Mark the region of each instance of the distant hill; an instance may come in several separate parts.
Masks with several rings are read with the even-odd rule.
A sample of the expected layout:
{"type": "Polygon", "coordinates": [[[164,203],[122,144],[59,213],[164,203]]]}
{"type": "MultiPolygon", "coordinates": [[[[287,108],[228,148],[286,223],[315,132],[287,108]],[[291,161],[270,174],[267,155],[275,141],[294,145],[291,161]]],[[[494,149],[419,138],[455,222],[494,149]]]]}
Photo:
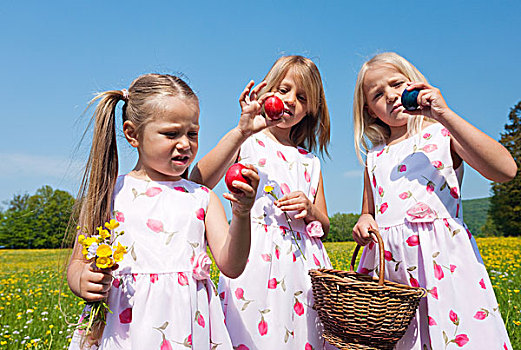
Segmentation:
{"type": "Polygon", "coordinates": [[[482,234],[481,228],[485,223],[487,219],[490,202],[490,198],[486,197],[488,198],[484,198],[465,200],[462,201],[463,211],[463,217],[464,221],[474,236],[481,236],[482,234]]]}

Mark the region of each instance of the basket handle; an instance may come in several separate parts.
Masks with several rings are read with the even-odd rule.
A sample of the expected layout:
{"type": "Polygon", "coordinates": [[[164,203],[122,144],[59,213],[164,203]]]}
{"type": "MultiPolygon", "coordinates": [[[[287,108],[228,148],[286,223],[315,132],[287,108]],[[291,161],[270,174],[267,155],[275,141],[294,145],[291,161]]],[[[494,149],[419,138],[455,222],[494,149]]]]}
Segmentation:
{"type": "MultiPolygon", "coordinates": [[[[379,257],[380,263],[379,276],[379,280],[378,285],[383,287],[384,283],[385,266],[384,259],[384,246],[383,241],[377,229],[369,229],[369,233],[374,235],[377,238],[379,250],[379,257]]],[[[357,244],[353,253],[350,266],[350,272],[354,272],[354,267],[356,260],[357,256],[361,246],[357,244]]]]}

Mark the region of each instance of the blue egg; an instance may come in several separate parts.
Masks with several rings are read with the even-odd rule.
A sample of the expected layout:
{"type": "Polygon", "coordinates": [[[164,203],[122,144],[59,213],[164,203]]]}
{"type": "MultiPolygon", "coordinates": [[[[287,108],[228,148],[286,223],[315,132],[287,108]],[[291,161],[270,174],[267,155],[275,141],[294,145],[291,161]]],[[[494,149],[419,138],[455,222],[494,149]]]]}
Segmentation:
{"type": "Polygon", "coordinates": [[[406,90],[402,93],[401,100],[402,105],[405,109],[409,111],[413,111],[417,109],[418,108],[418,104],[417,99],[419,93],[419,89],[415,89],[410,91],[406,90]]]}

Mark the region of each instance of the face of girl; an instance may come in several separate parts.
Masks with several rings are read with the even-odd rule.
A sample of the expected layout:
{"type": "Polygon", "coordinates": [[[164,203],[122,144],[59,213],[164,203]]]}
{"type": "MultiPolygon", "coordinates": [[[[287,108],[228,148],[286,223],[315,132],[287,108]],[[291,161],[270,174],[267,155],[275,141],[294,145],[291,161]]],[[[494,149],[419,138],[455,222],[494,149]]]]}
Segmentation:
{"type": "Polygon", "coordinates": [[[273,91],[284,103],[284,110],[283,121],[276,125],[277,127],[285,129],[290,128],[300,122],[308,113],[308,105],[306,93],[299,85],[296,74],[295,74],[293,69],[289,69],[285,76],[282,80],[279,85],[275,87],[273,91]]]}
{"type": "Polygon", "coordinates": [[[401,95],[410,80],[391,66],[385,65],[379,65],[368,68],[363,81],[363,90],[366,102],[366,107],[370,115],[381,120],[391,128],[406,126],[410,114],[406,113],[404,108],[401,103],[401,95]]]}
{"type": "Polygon", "coordinates": [[[139,136],[139,143],[138,147],[140,168],[153,180],[162,181],[178,180],[194,159],[198,150],[199,114],[199,109],[197,101],[190,99],[166,96],[158,98],[155,102],[156,106],[152,109],[154,116],[146,123],[139,136]]]}

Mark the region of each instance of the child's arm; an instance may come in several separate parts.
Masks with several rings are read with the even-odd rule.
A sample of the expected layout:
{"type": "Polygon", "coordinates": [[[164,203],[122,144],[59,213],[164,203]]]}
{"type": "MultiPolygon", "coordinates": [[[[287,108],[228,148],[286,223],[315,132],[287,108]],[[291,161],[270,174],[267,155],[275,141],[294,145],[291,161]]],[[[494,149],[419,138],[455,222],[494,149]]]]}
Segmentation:
{"type": "Polygon", "coordinates": [[[77,296],[82,298],[88,302],[98,301],[107,298],[110,290],[112,279],[111,270],[105,269],[101,270],[94,267],[92,263],[85,260],[81,252],[81,248],[76,241],[67,270],[67,278],[68,284],[72,292],[77,296]]]}
{"type": "Polygon", "coordinates": [[[237,160],[240,148],[243,142],[250,136],[272,125],[278,124],[281,120],[276,121],[268,120],[261,115],[262,106],[266,98],[274,94],[268,93],[259,98],[257,97],[258,93],[266,84],[265,81],[252,89],[254,82],[251,80],[241,94],[239,100],[242,112],[239,121],[238,126],[227,133],[212,150],[201,159],[194,167],[190,175],[190,179],[195,182],[202,184],[210,188],[214,188],[224,175],[227,169],[237,160]]]}
{"type": "MultiPolygon", "coordinates": [[[[435,88],[428,84],[422,83],[414,83],[407,88],[410,90],[417,88],[421,89],[418,98],[418,102],[421,108],[420,111],[413,113],[419,113],[432,118],[438,121],[446,127],[451,133],[451,146],[454,152],[473,168],[486,178],[492,181],[501,182],[511,181],[515,176],[517,172],[517,166],[513,158],[505,147],[473,126],[455,113],[448,107],[439,89],[435,88]]],[[[455,159],[455,163],[458,163],[458,159],[455,159]]]]}
{"type": "Polygon", "coordinates": [[[255,200],[259,179],[256,169],[252,165],[247,165],[248,169],[243,169],[242,174],[251,180],[251,186],[242,182],[234,181],[234,186],[243,192],[239,194],[226,193],[222,195],[227,199],[231,201],[233,217],[229,226],[226,220],[226,217],[223,206],[217,196],[212,191],[205,220],[206,237],[216,263],[221,272],[225,275],[231,278],[236,278],[243,272],[249,255],[250,247],[251,228],[250,211],[255,200]]]}
{"type": "Polygon", "coordinates": [[[299,211],[299,213],[295,215],[295,219],[304,219],[306,224],[316,220],[320,222],[325,235],[321,237],[322,241],[326,238],[330,228],[330,224],[327,211],[327,207],[324,192],[322,173],[320,173],[319,182],[314,202],[311,202],[307,196],[302,191],[295,191],[283,196],[278,200],[274,202],[276,206],[280,208],[283,211],[299,211]]]}
{"type": "Polygon", "coordinates": [[[362,212],[357,222],[353,228],[353,238],[359,245],[364,246],[371,242],[371,241],[375,241],[375,238],[369,234],[369,230],[372,229],[377,230],[378,226],[374,218],[374,205],[373,198],[370,181],[367,168],[364,173],[364,188],[363,195],[362,212]]]}

